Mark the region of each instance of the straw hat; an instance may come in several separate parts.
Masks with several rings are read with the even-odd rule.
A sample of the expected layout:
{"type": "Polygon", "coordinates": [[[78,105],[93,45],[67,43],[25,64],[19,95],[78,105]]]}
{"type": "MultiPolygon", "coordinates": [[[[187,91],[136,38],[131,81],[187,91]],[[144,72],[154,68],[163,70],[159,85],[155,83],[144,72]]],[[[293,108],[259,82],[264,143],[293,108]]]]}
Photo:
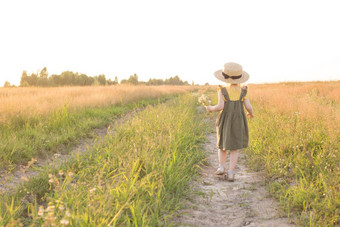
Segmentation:
{"type": "Polygon", "coordinates": [[[229,63],[224,64],[224,70],[219,70],[214,73],[215,77],[220,80],[227,83],[236,84],[242,83],[246,82],[249,78],[249,74],[244,71],[243,70],[241,65],[236,63],[231,62],[227,62],[229,63]]]}

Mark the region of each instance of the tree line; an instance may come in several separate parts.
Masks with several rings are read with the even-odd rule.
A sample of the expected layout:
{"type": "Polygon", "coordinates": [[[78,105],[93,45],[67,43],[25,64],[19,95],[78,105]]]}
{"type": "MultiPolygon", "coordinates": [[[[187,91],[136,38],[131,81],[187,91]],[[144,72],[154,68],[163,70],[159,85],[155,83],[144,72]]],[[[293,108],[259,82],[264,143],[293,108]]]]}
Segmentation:
{"type": "Polygon", "coordinates": [[[100,75],[92,77],[85,74],[81,74],[70,71],[63,71],[60,75],[56,74],[49,75],[47,71],[46,67],[41,70],[41,71],[37,73],[33,73],[30,75],[27,74],[27,71],[23,71],[20,82],[20,87],[28,87],[33,86],[44,87],[67,86],[80,86],[103,85],[113,85],[118,83],[117,76],[113,82],[111,79],[106,79],[106,75],[100,75]]]}
{"type": "Polygon", "coordinates": [[[150,78],[148,82],[140,81],[138,80],[138,76],[135,74],[133,75],[131,75],[127,80],[125,79],[121,80],[120,84],[132,84],[136,85],[140,84],[151,85],[188,85],[190,84],[186,81],[182,81],[177,75],[164,80],[162,79],[152,79],[150,78]]]}
{"type": "MultiPolygon", "coordinates": [[[[27,71],[23,71],[21,76],[20,85],[22,87],[29,87],[33,86],[40,87],[45,87],[68,86],[81,86],[104,85],[114,85],[119,84],[117,76],[114,80],[109,79],[103,74],[96,76],[88,76],[85,74],[75,73],[71,71],[63,71],[60,75],[56,74],[49,75],[45,66],[42,70],[35,73],[28,74],[27,71]]],[[[182,81],[177,75],[164,80],[162,79],[150,79],[146,82],[138,80],[138,75],[134,74],[127,79],[120,80],[120,84],[130,84],[137,85],[141,84],[148,85],[189,85],[188,81],[182,81]]],[[[11,87],[10,82],[6,81],[3,87],[11,87]]]]}

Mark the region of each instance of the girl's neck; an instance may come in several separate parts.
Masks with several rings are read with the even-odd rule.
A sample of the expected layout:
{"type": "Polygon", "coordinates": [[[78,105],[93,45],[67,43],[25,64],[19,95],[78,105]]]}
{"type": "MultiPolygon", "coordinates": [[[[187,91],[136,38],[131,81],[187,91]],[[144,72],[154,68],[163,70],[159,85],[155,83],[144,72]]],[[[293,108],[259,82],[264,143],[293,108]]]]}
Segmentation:
{"type": "Polygon", "coordinates": [[[233,84],[227,83],[227,85],[225,86],[230,87],[235,87],[240,85],[238,84],[233,84]]]}

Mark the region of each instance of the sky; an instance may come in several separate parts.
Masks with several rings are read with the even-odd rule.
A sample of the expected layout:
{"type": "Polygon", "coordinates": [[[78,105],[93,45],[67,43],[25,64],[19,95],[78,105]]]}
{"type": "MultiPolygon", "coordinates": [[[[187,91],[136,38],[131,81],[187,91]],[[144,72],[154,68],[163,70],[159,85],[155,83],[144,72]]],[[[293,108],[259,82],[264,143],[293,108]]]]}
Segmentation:
{"type": "Polygon", "coordinates": [[[339,27],[340,17],[338,1],[324,0],[315,1],[311,0],[237,0],[233,1],[225,0],[170,0],[136,0],[112,1],[62,0],[55,1],[47,0],[0,1],[0,87],[7,80],[12,84],[19,85],[22,71],[26,70],[29,74],[47,67],[49,74],[58,74],[68,70],[93,76],[103,74],[112,79],[117,76],[120,81],[136,73],[140,80],[146,81],[150,78],[167,78],[178,75],[182,80],[199,84],[222,84],[214,77],[213,72],[223,68],[225,62],[236,62],[242,65],[244,70],[250,74],[249,83],[266,83],[290,81],[340,80],[340,31],[339,27]]]}

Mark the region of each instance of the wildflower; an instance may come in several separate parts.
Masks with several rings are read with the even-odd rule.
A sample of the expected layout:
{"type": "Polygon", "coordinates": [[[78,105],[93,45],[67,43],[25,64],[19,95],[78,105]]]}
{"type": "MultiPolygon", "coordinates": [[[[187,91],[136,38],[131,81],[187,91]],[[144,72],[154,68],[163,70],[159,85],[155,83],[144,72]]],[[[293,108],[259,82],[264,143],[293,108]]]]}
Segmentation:
{"type": "Polygon", "coordinates": [[[65,213],[66,216],[70,217],[71,215],[69,209],[67,209],[65,213]]]}
{"type": "Polygon", "coordinates": [[[70,172],[68,172],[68,176],[70,177],[74,176],[74,173],[70,172]]]}
{"type": "Polygon", "coordinates": [[[45,210],[49,212],[54,212],[55,207],[52,202],[49,202],[48,205],[47,209],[45,210]]]}
{"type": "Polygon", "coordinates": [[[64,219],[63,219],[59,222],[63,225],[68,225],[69,223],[69,221],[64,219]]]}
{"type": "Polygon", "coordinates": [[[205,106],[207,106],[211,104],[211,99],[207,96],[205,94],[201,94],[203,95],[198,98],[198,102],[204,105],[205,106]]]}
{"type": "Polygon", "coordinates": [[[91,190],[90,188],[90,193],[94,193],[92,192],[96,191],[96,188],[92,188],[91,190]]]}
{"type": "Polygon", "coordinates": [[[62,170],[59,170],[58,174],[61,176],[64,174],[62,170]]]}
{"type": "Polygon", "coordinates": [[[66,208],[62,205],[63,204],[59,205],[58,209],[60,210],[64,210],[66,208]]]}
{"type": "Polygon", "coordinates": [[[54,211],[55,207],[56,206],[51,206],[47,207],[46,211],[52,211],[50,212],[54,211]]]}
{"type": "Polygon", "coordinates": [[[44,207],[42,206],[40,206],[38,211],[38,215],[41,216],[43,216],[44,212],[44,207]]]}

